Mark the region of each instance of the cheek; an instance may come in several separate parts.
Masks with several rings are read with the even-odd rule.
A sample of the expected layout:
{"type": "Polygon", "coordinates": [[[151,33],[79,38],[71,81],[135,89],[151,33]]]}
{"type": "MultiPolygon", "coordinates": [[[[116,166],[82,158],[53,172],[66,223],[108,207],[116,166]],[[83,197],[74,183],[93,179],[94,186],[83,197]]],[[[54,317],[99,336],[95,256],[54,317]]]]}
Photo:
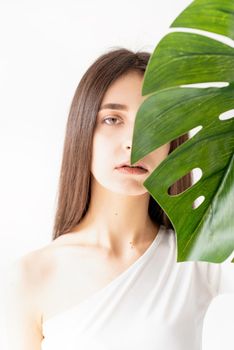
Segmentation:
{"type": "Polygon", "coordinates": [[[113,163],[114,159],[113,160],[114,154],[112,149],[113,145],[113,142],[111,142],[111,138],[104,137],[103,135],[95,135],[93,138],[92,153],[92,157],[91,164],[92,162],[92,167],[95,167],[95,169],[102,167],[102,168],[106,166],[111,163],[113,163]]]}

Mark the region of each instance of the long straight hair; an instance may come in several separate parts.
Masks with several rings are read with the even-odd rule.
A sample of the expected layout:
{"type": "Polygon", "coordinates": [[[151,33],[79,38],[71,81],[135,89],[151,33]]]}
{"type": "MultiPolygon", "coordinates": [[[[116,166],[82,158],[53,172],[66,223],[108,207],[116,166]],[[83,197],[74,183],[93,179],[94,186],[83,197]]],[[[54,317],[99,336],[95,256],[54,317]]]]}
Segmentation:
{"type": "MultiPolygon", "coordinates": [[[[57,205],[54,222],[52,237],[53,240],[62,235],[67,233],[78,224],[85,215],[89,207],[90,199],[91,158],[93,134],[96,122],[96,117],[105,93],[110,85],[120,76],[130,71],[136,71],[144,73],[151,54],[147,52],[133,52],[125,48],[118,48],[105,53],[95,60],[82,77],[77,87],[71,103],[66,128],[59,182],[57,197],[57,205]]],[[[173,228],[171,221],[166,214],[152,196],[150,196],[148,211],[150,217],[154,222],[165,225],[168,228],[173,228]]],[[[174,195],[180,193],[192,185],[192,181],[191,174],[189,173],[172,185],[169,189],[169,194],[174,195]]],[[[178,138],[171,141],[169,154],[189,138],[188,132],[178,138]]]]}

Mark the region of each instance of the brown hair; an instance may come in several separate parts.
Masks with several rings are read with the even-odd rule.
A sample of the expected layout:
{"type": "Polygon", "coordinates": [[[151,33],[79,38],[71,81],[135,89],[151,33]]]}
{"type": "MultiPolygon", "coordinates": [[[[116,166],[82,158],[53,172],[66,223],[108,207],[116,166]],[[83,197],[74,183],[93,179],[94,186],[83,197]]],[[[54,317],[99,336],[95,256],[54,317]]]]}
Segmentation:
{"type": "MultiPolygon", "coordinates": [[[[54,223],[52,240],[63,234],[67,233],[80,222],[88,210],[90,199],[90,181],[91,175],[90,171],[93,131],[95,127],[97,113],[105,93],[112,82],[125,73],[131,70],[135,70],[144,73],[151,54],[147,52],[133,52],[124,48],[117,48],[102,55],[97,59],[93,63],[84,74],[77,87],[72,101],[67,121],[59,183],[57,206],[54,223]]],[[[148,213],[152,220],[169,228],[174,228],[166,214],[154,199],[150,196],[148,213]]],[[[169,190],[169,194],[177,194],[190,187],[192,183],[191,174],[189,173],[172,185],[169,190]]],[[[185,134],[176,139],[171,141],[169,153],[170,153],[189,138],[189,134],[185,134]]]]}

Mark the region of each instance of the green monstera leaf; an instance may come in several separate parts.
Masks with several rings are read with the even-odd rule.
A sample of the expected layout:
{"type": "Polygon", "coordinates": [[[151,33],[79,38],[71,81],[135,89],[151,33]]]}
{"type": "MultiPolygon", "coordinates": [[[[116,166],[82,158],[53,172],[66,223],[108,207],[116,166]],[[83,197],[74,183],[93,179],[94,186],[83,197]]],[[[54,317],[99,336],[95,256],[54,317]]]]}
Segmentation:
{"type": "MultiPolygon", "coordinates": [[[[159,165],[145,181],[143,185],[168,215],[174,227],[177,237],[177,262],[188,261],[204,261],[220,263],[227,259],[234,250],[234,117],[234,113],[227,118],[223,118],[224,112],[234,110],[234,45],[229,45],[207,36],[205,31],[201,34],[179,31],[168,33],[159,43],[150,58],[144,77],[142,95],[149,95],[137,112],[134,129],[131,162],[133,164],[157,148],[196,128],[200,129],[195,135],[178,147],[163,161],[159,165]],[[176,195],[170,195],[168,191],[171,185],[196,168],[201,170],[202,174],[201,178],[189,188],[183,192],[176,195]],[[191,87],[192,83],[227,83],[222,87],[191,87]],[[203,202],[195,208],[193,204],[195,200],[203,195],[203,202]]],[[[196,0],[177,17],[170,27],[185,27],[208,31],[224,35],[233,43],[234,33],[234,0],[196,0]]]]}

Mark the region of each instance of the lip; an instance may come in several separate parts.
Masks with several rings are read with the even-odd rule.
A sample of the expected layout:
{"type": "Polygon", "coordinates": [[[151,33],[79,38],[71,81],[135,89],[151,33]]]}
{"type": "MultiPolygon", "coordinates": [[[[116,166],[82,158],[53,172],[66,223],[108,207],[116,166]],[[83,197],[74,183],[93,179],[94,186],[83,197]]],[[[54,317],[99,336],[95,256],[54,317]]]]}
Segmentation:
{"type": "MultiPolygon", "coordinates": [[[[117,169],[122,168],[124,166],[129,166],[127,167],[135,166],[139,166],[143,168],[147,171],[148,171],[148,170],[144,163],[141,162],[135,163],[132,165],[131,166],[130,162],[125,162],[120,164],[115,168],[117,169]]],[[[134,169],[133,167],[132,169],[134,169]]]]}
{"type": "Polygon", "coordinates": [[[147,170],[145,169],[137,168],[129,167],[125,166],[127,167],[121,167],[117,168],[118,171],[125,174],[138,175],[142,175],[147,173],[147,170]]]}

